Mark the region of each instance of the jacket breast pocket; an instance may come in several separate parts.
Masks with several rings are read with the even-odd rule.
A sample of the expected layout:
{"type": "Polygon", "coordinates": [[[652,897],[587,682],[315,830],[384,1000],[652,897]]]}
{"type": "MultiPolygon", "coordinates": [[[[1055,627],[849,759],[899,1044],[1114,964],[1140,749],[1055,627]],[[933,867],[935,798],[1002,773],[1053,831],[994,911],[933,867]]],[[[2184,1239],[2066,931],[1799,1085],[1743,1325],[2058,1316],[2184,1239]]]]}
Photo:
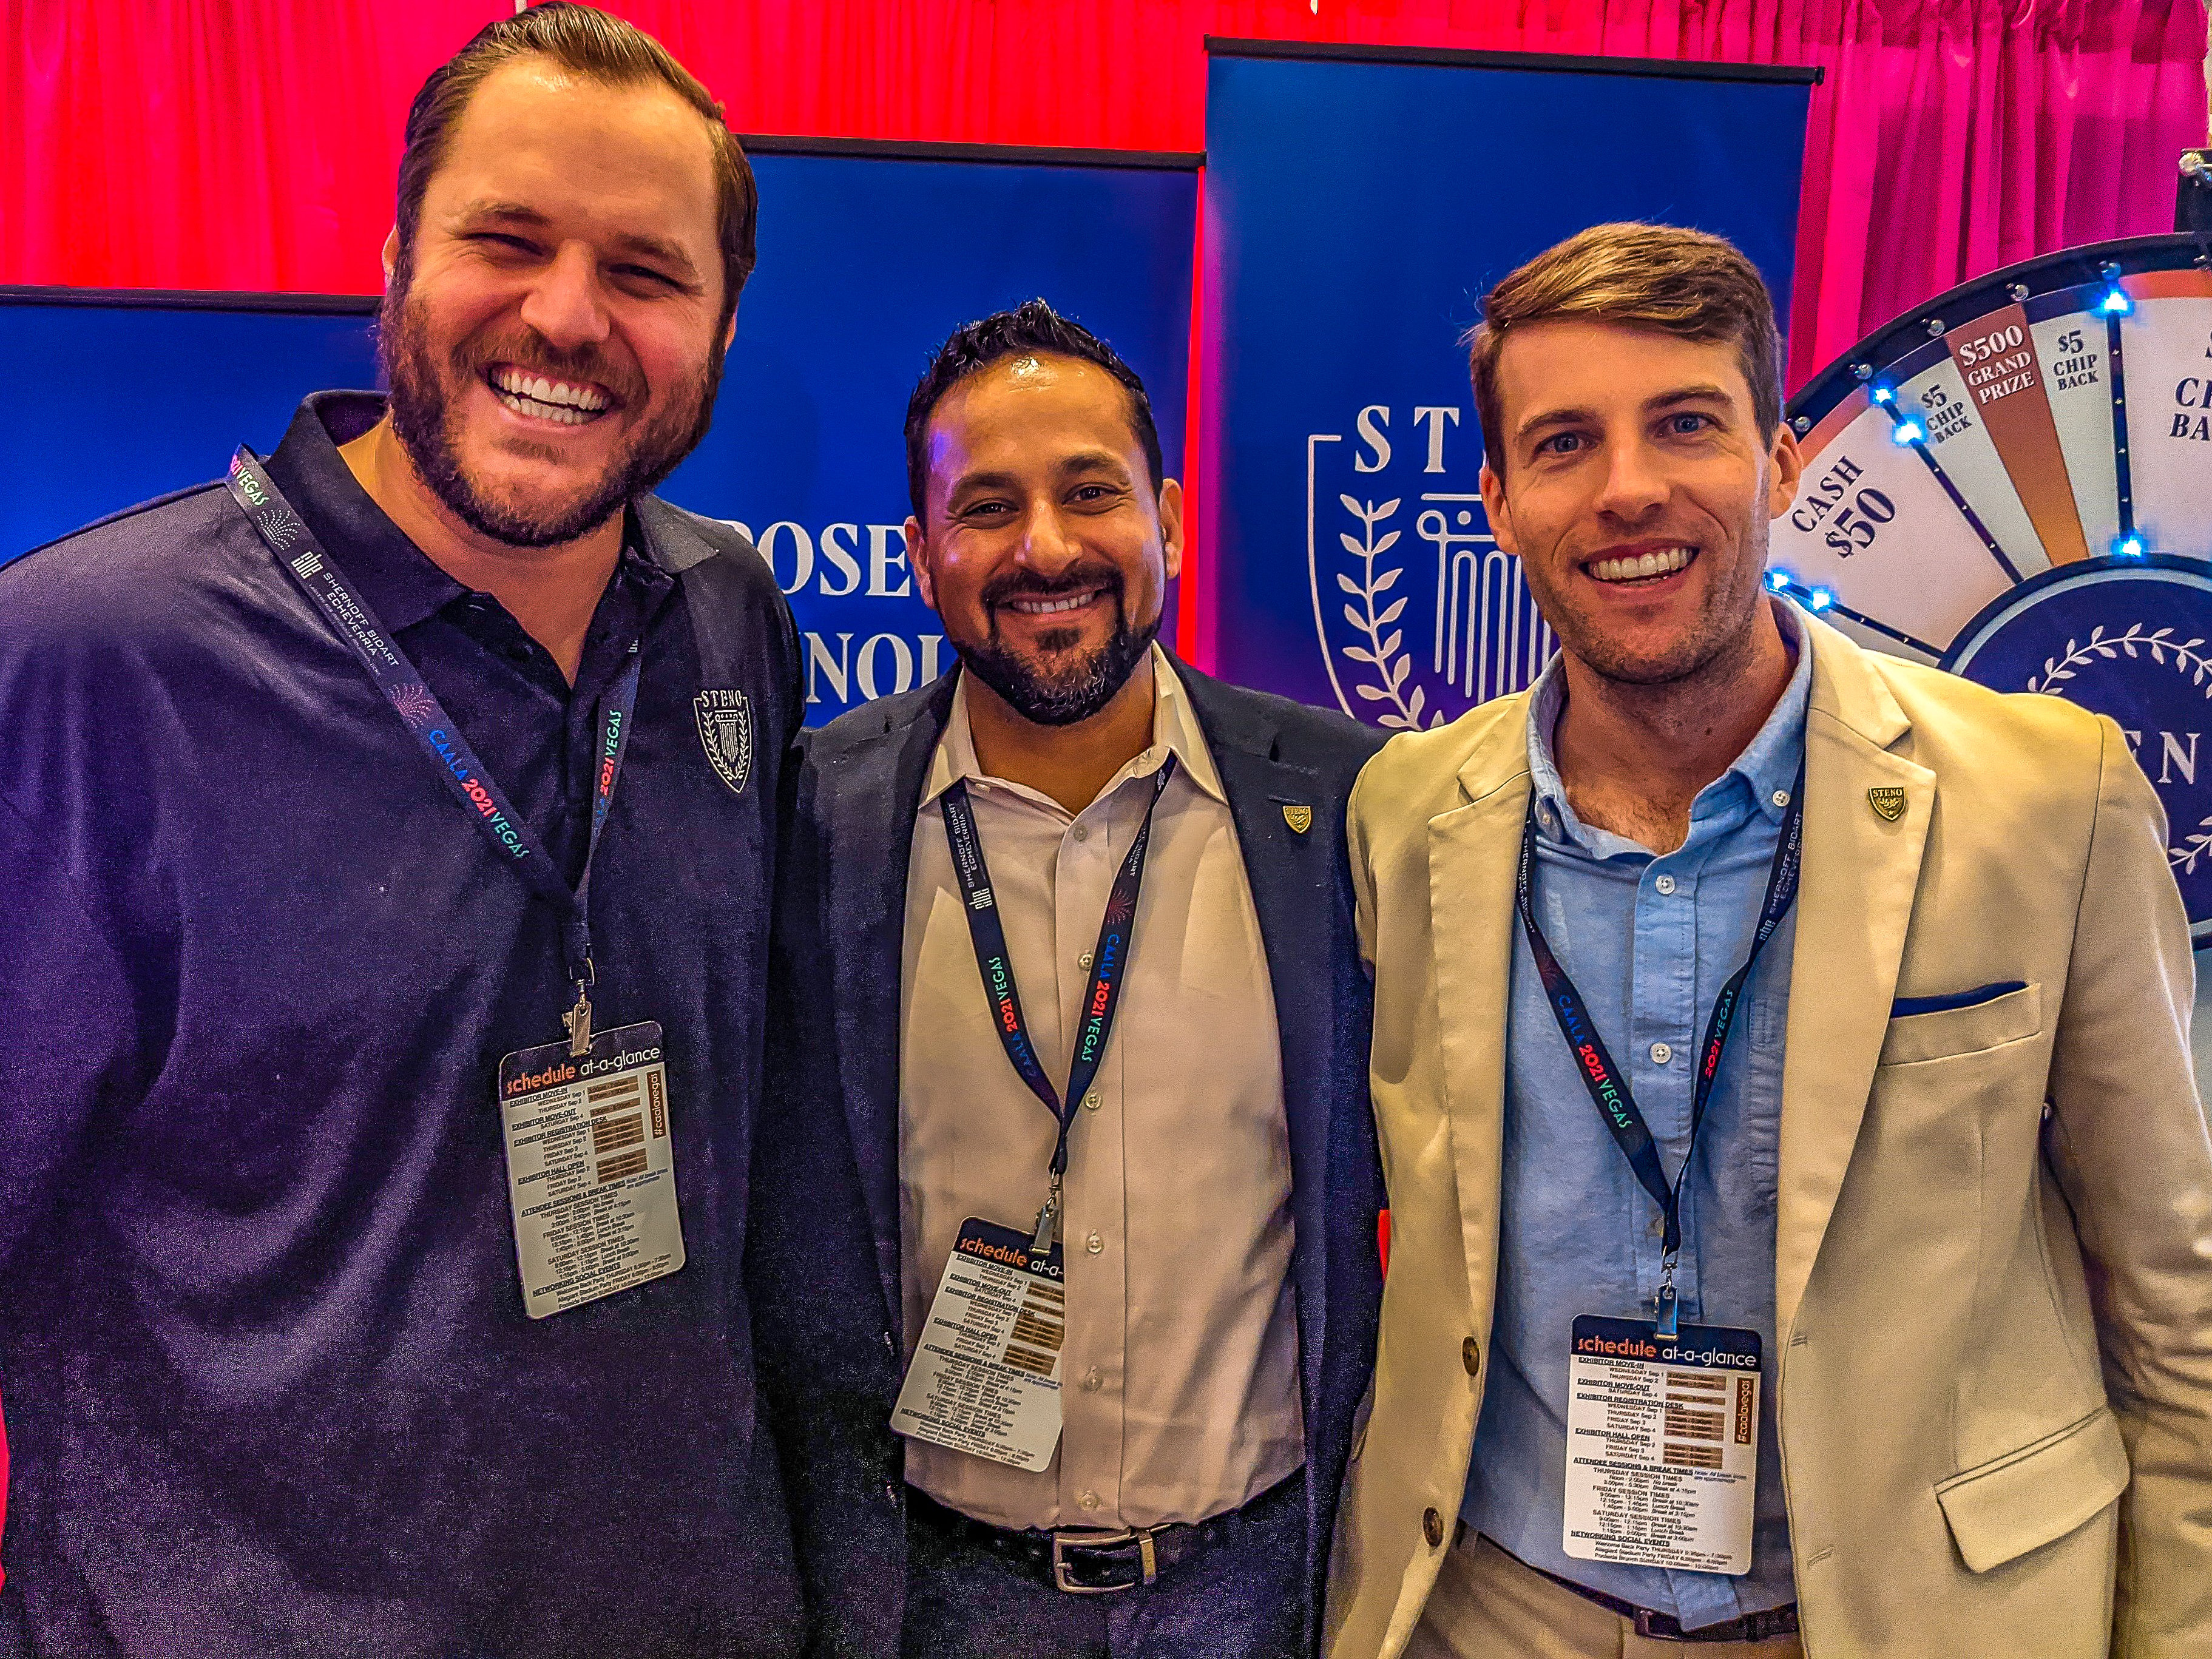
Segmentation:
{"type": "Polygon", "coordinates": [[[1884,1066],[1913,1063],[1980,1052],[2037,1035],[2043,1029],[2039,983],[2029,982],[1980,1000],[1927,1012],[1895,1013],[1890,1021],[1878,1063],[1884,1066]]]}
{"type": "Polygon", "coordinates": [[[2110,1408],[2100,1407],[2087,1417],[2048,1437],[1937,1483],[1936,1494],[1962,1560],[1972,1572],[1984,1573],[2071,1533],[2118,1499],[2130,1480],[2130,1468],[2120,1431],[2110,1408]]]}

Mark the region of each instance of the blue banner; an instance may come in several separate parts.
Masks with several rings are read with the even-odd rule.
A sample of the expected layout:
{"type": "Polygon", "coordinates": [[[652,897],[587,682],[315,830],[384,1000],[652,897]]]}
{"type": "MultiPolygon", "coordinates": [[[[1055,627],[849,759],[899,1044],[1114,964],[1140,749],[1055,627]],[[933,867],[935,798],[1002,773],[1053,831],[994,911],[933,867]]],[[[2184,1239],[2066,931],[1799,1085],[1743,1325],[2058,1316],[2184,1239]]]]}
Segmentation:
{"type": "Polygon", "coordinates": [[[1512,560],[1492,539],[1477,489],[1482,455],[1462,344],[1488,286],[1534,253],[1594,223],[1633,218],[1692,226],[1730,237],[1759,267],[1781,306],[1790,295],[1811,70],[1434,52],[1389,53],[1210,42],[1203,325],[1210,446],[1205,476],[1206,632],[1221,675],[1398,729],[1426,728],[1529,683],[1555,647],[1512,560]]]}
{"type": "MultiPolygon", "coordinates": [[[[745,290],[713,431],[661,490],[680,506],[743,526],[770,561],[805,632],[810,720],[818,723],[858,702],[920,684],[951,663],[933,617],[915,596],[905,557],[904,404],[935,347],[958,325],[1039,295],[1110,342],[1146,381],[1170,471],[1181,471],[1187,383],[1196,157],[826,143],[830,153],[785,153],[769,139],[751,153],[762,198],[758,266],[745,290]]],[[[222,476],[237,444],[273,450],[302,396],[320,388],[376,385],[371,300],[88,294],[0,289],[0,562],[76,527],[88,508],[106,512],[222,476]],[[67,477],[70,489],[41,489],[36,481],[67,477]]]]}
{"type": "Polygon", "coordinates": [[[805,633],[809,722],[818,723],[858,702],[922,684],[951,663],[935,618],[914,592],[902,527],[908,512],[902,430],[906,401],[935,348],[957,325],[1039,295],[1108,341],[1145,380],[1171,472],[1182,457],[1197,184],[1193,158],[1052,160],[1048,150],[1004,160],[937,159],[948,155],[885,147],[864,154],[752,154],[762,196],[759,266],[746,290],[714,430],[661,492],[678,506],[740,524],[769,561],[805,633]]]}

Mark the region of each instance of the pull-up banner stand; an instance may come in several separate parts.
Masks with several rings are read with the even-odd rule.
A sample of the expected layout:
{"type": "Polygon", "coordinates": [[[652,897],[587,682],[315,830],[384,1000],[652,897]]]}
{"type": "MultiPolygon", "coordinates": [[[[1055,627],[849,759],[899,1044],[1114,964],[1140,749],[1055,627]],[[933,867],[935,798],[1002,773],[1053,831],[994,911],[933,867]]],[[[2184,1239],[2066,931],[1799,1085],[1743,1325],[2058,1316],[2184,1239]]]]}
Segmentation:
{"type": "Polygon", "coordinates": [[[1488,286],[1532,255],[1590,224],[1630,218],[1686,225],[1728,235],[1759,267],[1780,307],[1790,295],[1812,69],[1211,40],[1200,328],[1207,403],[1200,503],[1206,521],[1199,650],[1223,676],[1398,729],[1426,728],[1531,682],[1554,647],[1512,560],[1492,542],[1477,490],[1482,455],[1462,345],[1488,286]]]}
{"type": "MultiPolygon", "coordinates": [[[[921,684],[952,661],[934,618],[915,592],[902,528],[908,510],[902,430],[907,398],[938,344],[958,325],[1039,295],[1109,341],[1145,379],[1172,471],[1182,455],[1198,155],[747,138],[761,195],[758,266],[744,291],[712,432],[660,490],[678,506],[741,525],[769,559],[803,630],[810,721],[819,723],[857,702],[921,684]]],[[[374,300],[348,297],[0,289],[0,564],[93,517],[222,475],[237,443],[272,450],[301,397],[322,387],[374,386],[374,300]]]]}

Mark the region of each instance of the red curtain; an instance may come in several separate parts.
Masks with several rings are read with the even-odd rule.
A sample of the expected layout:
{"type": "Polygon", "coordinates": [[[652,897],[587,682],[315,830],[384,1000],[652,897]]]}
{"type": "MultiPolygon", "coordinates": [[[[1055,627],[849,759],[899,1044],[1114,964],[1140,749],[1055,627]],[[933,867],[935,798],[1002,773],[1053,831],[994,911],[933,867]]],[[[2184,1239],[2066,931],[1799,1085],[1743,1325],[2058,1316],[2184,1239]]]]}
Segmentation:
{"type": "MultiPolygon", "coordinates": [[[[613,8],[657,33],[718,92],[741,131],[1196,150],[1203,140],[1206,34],[1815,64],[1828,73],[1812,100],[1790,359],[1793,384],[1899,312],[1983,270],[2061,246],[2170,228],[2176,153],[2206,137],[2205,0],[613,0],[613,8]]],[[[423,76],[507,0],[15,0],[0,9],[0,283],[374,292],[404,106],[423,76]]]]}

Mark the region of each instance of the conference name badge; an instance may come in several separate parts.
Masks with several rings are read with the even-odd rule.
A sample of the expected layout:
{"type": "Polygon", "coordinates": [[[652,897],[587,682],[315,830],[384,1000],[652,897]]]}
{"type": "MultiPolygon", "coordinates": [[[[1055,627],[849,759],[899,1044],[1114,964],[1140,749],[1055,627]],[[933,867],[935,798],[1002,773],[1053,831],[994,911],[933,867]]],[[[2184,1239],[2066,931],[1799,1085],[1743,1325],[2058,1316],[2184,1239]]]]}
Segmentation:
{"type": "Polygon", "coordinates": [[[499,1068],[499,1096],[518,1259],[526,1310],[532,1319],[545,1317],[676,1272],[685,1261],[675,1185],[668,1084],[661,1026],[649,1021],[592,1034],[587,1054],[575,1056],[566,1040],[507,1054],[499,1068]]]}
{"type": "Polygon", "coordinates": [[[1734,1575],[1750,1571],[1758,1448],[1761,1339],[1755,1330],[1683,1324],[1673,1340],[1656,1336],[1655,1322],[1584,1316],[1572,1321],[1563,1548],[1570,1559],[1734,1575]]]}
{"type": "Polygon", "coordinates": [[[1039,1469],[1052,1458],[1061,1433],[1060,1374],[1066,1310],[1062,1252],[1056,1242],[1043,1258],[1032,1257],[1030,1234],[970,1217],[962,1224],[895,1407],[891,1426],[899,1433],[1019,1469],[1039,1469]]]}

